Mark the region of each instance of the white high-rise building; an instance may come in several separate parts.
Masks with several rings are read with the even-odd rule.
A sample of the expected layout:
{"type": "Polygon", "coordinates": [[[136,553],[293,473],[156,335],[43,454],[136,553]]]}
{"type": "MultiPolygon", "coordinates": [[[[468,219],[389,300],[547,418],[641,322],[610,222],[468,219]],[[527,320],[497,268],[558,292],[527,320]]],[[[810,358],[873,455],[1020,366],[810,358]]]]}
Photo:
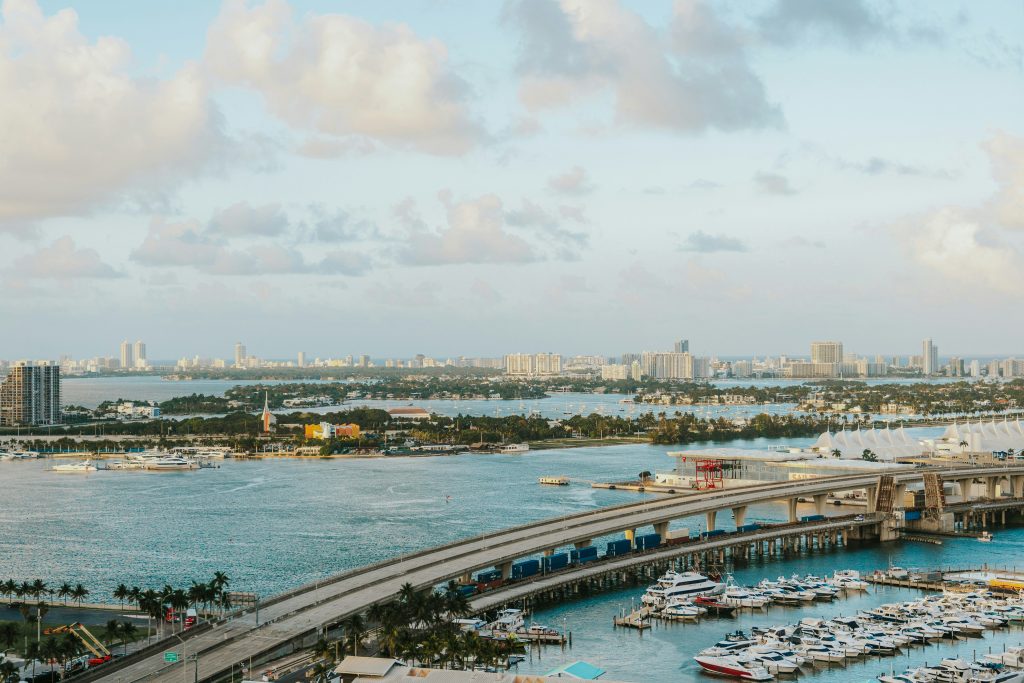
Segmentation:
{"type": "Polygon", "coordinates": [[[970,376],[976,378],[981,377],[981,367],[979,359],[975,359],[970,362],[970,376]]]}
{"type": "Polygon", "coordinates": [[[297,358],[297,364],[299,368],[304,368],[306,365],[305,353],[303,351],[299,351],[297,358]]]}
{"type": "Polygon", "coordinates": [[[129,370],[135,368],[135,362],[134,349],[132,343],[127,340],[123,340],[120,346],[120,368],[123,370],[129,370]]]}
{"type": "Polygon", "coordinates": [[[142,340],[137,340],[134,344],[134,367],[144,369],[148,367],[146,345],[142,340]]]}
{"type": "Polygon", "coordinates": [[[247,356],[246,350],[246,346],[239,341],[235,345],[234,351],[235,361],[234,365],[237,367],[244,367],[247,356]]]}
{"type": "Polygon", "coordinates": [[[843,346],[842,342],[834,341],[816,341],[811,343],[811,363],[841,363],[845,360],[843,352],[843,346]]]}
{"type": "Polygon", "coordinates": [[[925,376],[929,376],[937,374],[939,370],[938,357],[938,350],[932,339],[928,338],[923,341],[922,346],[922,371],[925,376]]]}

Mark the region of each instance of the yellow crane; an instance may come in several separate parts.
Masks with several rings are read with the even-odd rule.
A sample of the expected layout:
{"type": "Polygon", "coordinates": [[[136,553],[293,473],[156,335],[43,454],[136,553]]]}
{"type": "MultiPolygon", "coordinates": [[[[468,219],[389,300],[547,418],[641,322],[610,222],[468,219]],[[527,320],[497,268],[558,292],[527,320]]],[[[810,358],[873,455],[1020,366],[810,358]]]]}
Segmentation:
{"type": "Polygon", "coordinates": [[[78,638],[94,657],[105,660],[108,660],[112,657],[110,652],[99,639],[94,636],[81,622],[76,622],[71,624],[50,629],[48,633],[53,634],[66,633],[70,633],[78,638]]]}

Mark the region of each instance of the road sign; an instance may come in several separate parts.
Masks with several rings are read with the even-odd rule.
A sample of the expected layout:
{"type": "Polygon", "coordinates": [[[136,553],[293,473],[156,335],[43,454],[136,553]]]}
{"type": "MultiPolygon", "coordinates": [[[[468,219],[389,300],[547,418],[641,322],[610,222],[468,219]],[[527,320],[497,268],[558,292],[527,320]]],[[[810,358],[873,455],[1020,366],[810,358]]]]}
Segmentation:
{"type": "Polygon", "coordinates": [[[174,663],[178,661],[178,653],[174,651],[166,651],[163,653],[164,661],[170,663],[174,663]]]}

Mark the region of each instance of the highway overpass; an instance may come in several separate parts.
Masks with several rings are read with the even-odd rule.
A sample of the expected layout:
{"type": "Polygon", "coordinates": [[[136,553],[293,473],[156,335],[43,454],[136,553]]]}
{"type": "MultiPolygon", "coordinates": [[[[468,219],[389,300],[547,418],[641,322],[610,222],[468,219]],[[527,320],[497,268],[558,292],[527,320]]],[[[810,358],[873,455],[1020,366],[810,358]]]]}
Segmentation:
{"type": "MultiPolygon", "coordinates": [[[[82,680],[115,683],[150,681],[174,683],[185,676],[184,666],[192,678],[191,663],[166,664],[162,652],[172,649],[189,656],[199,654],[197,679],[205,681],[221,677],[251,661],[257,663],[287,653],[313,639],[321,629],[378,603],[392,600],[405,582],[417,587],[431,587],[484,568],[508,567],[512,561],[553,549],[591,542],[597,538],[647,527],[664,528],[672,520],[705,514],[709,529],[714,527],[717,513],[731,510],[739,523],[748,505],[778,501],[788,501],[791,520],[795,515],[797,497],[812,498],[823,508],[827,494],[860,489],[869,490],[868,512],[872,512],[880,479],[877,472],[792,481],[776,482],[731,489],[703,491],[656,498],[531,523],[407,555],[345,573],[287,592],[260,605],[258,625],[255,612],[245,613],[203,631],[172,638],[128,658],[86,673],[82,680]]],[[[921,481],[925,472],[935,472],[945,479],[967,484],[980,479],[990,491],[1001,481],[1007,481],[1014,492],[1024,491],[1024,464],[986,467],[912,468],[886,470],[896,488],[895,501],[905,485],[921,481]]]]}

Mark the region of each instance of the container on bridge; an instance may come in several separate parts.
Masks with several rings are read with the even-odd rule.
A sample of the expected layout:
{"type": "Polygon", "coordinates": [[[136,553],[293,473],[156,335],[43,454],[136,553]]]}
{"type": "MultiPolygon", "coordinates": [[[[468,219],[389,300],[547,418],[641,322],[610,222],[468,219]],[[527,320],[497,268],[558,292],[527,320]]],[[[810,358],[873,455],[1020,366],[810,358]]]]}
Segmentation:
{"type": "Polygon", "coordinates": [[[623,539],[615,541],[609,542],[606,549],[606,556],[611,557],[622,555],[630,553],[632,549],[632,545],[630,539],[623,539]]]}
{"type": "Polygon", "coordinates": [[[479,572],[475,580],[480,583],[489,583],[502,578],[502,573],[500,569],[491,570],[479,572]]]}
{"type": "Polygon", "coordinates": [[[649,534],[636,537],[635,542],[635,546],[636,550],[649,550],[657,548],[661,545],[661,535],[654,533],[656,534],[649,534]]]}
{"type": "Polygon", "coordinates": [[[810,515],[802,516],[800,519],[801,522],[805,522],[822,521],[826,519],[825,515],[816,514],[814,515],[810,515]]]}
{"type": "Polygon", "coordinates": [[[542,561],[545,573],[565,568],[569,565],[569,554],[563,552],[544,557],[542,561]]]}
{"type": "Polygon", "coordinates": [[[570,562],[574,564],[583,564],[594,561],[598,559],[598,551],[596,546],[586,546],[586,547],[571,550],[569,554],[570,562]]]}
{"type": "Polygon", "coordinates": [[[739,533],[743,533],[755,531],[759,530],[761,527],[761,525],[757,523],[751,523],[738,526],[735,530],[739,533]]]}
{"type": "Polygon", "coordinates": [[[520,561],[512,565],[510,578],[516,580],[530,577],[536,575],[540,570],[540,562],[535,559],[520,561]]]}

